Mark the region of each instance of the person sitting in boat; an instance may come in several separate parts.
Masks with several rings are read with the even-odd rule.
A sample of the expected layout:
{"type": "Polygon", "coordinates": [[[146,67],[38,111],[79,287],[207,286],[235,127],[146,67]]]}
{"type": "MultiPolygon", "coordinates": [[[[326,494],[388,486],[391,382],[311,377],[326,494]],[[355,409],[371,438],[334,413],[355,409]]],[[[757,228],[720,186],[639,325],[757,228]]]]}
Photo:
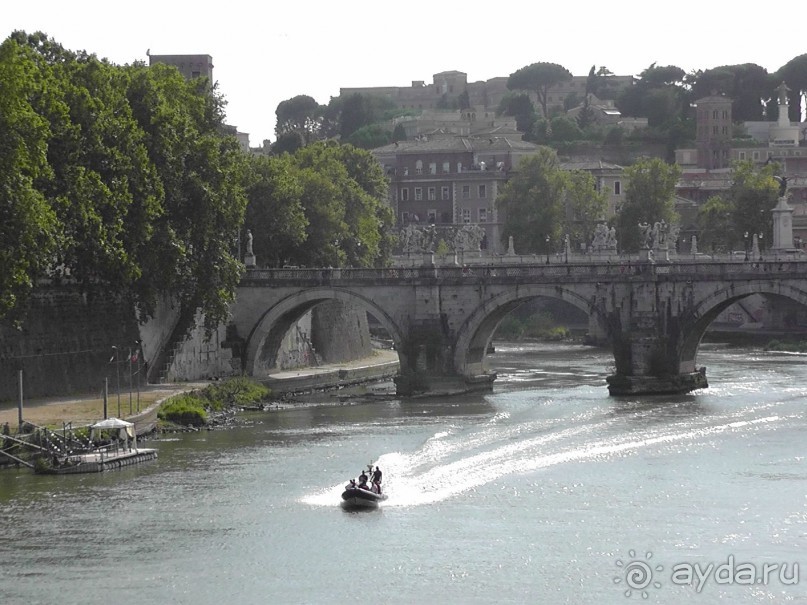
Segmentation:
{"type": "Polygon", "coordinates": [[[379,467],[377,465],[375,469],[372,474],[372,482],[376,489],[375,491],[379,494],[381,494],[382,473],[379,467]]]}
{"type": "Polygon", "coordinates": [[[346,489],[354,489],[357,487],[355,479],[350,479],[349,483],[346,487],[346,489]]]}
{"type": "Polygon", "coordinates": [[[367,485],[368,477],[365,472],[363,469],[359,478],[359,482],[358,487],[363,489],[367,489],[367,485]]]}

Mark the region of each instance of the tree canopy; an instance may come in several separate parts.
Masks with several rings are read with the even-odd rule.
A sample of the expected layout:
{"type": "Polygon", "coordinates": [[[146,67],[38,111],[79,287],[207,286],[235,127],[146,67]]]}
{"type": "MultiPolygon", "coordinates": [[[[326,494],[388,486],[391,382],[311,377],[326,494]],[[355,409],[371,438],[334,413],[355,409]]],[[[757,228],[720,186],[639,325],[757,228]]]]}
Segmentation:
{"type": "Polygon", "coordinates": [[[248,189],[249,203],[247,210],[246,227],[252,231],[255,251],[261,263],[278,266],[288,264],[315,266],[375,266],[384,264],[391,250],[390,231],[393,219],[391,210],[386,203],[387,183],[379,164],[369,153],[349,145],[319,142],[297,150],[294,154],[256,159],[255,177],[248,189]]]}
{"type": "Polygon", "coordinates": [[[616,216],[616,227],[622,252],[636,252],[641,244],[638,225],[642,223],[654,224],[663,220],[670,225],[677,221],[674,203],[675,186],[680,174],[680,168],[676,165],[668,164],[657,158],[643,158],[624,170],[628,183],[625,192],[625,201],[616,216]]]}
{"type": "Polygon", "coordinates": [[[593,177],[589,173],[565,170],[561,167],[556,152],[548,147],[540,147],[537,153],[524,157],[496,201],[505,219],[502,236],[504,242],[512,235],[516,249],[520,253],[545,253],[551,249],[559,249],[565,234],[569,234],[574,242],[587,242],[591,236],[597,221],[603,219],[606,206],[605,195],[595,190],[593,177]]]}
{"type": "Polygon", "coordinates": [[[244,157],[235,138],[223,132],[224,101],[206,80],[186,81],[175,68],[163,65],[116,66],[87,53],[68,51],[44,34],[15,32],[0,47],[0,71],[3,87],[3,132],[15,133],[0,144],[0,166],[14,167],[0,177],[9,183],[0,189],[2,229],[13,225],[14,233],[0,239],[0,255],[14,270],[0,278],[0,316],[20,307],[36,279],[49,275],[65,276],[86,290],[103,287],[131,300],[147,316],[153,311],[158,295],[169,295],[188,311],[202,310],[209,328],[224,319],[242,268],[232,247],[247,202],[242,189],[244,157]]]}
{"type": "Polygon", "coordinates": [[[543,62],[539,62],[524,67],[511,74],[508,78],[507,87],[511,90],[523,90],[535,92],[541,107],[543,117],[548,117],[548,90],[555,85],[573,78],[571,72],[559,64],[543,62]]]}

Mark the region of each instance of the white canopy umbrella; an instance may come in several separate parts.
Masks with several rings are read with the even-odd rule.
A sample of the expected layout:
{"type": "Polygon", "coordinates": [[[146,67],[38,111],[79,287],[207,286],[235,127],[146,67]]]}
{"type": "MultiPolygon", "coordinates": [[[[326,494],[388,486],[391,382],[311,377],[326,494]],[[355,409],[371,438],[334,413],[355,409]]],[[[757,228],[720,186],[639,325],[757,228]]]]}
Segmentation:
{"type": "Polygon", "coordinates": [[[119,439],[127,441],[130,439],[135,440],[135,424],[118,418],[112,417],[91,425],[91,439],[94,439],[95,435],[102,431],[112,431],[117,430],[119,439]]]}

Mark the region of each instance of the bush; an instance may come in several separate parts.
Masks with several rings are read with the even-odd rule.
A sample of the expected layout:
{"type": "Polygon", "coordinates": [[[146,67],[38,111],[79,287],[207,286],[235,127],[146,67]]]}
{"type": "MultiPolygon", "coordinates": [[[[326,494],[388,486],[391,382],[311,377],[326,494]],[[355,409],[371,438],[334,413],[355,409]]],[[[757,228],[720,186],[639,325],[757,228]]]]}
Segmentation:
{"type": "Polygon", "coordinates": [[[207,412],[205,409],[205,399],[201,398],[195,393],[176,395],[168,399],[161,407],[158,413],[160,419],[184,425],[199,426],[204,425],[207,420],[207,412]]]}
{"type": "Polygon", "coordinates": [[[211,384],[200,393],[208,400],[208,408],[214,410],[220,410],[225,407],[249,405],[265,399],[272,393],[265,385],[245,377],[231,378],[219,384],[211,384]]]}

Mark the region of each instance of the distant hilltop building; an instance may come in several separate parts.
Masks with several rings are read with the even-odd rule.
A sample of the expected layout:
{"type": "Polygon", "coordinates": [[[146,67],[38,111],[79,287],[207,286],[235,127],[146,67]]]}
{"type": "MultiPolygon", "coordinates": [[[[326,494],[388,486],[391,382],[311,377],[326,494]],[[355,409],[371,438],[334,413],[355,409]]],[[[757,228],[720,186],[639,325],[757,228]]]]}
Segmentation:
{"type": "MultiPolygon", "coordinates": [[[[356,93],[387,98],[401,108],[426,110],[431,109],[451,108],[463,93],[467,93],[468,106],[495,111],[504,97],[511,92],[507,87],[508,76],[496,77],[486,81],[468,82],[466,73],[452,70],[434,74],[432,84],[428,85],[422,80],[413,80],[410,87],[346,87],[340,89],[340,96],[348,96],[356,93]]],[[[547,97],[548,109],[562,108],[570,95],[574,95],[581,101],[585,95],[587,76],[574,76],[571,80],[559,84],[551,88],[547,97]]],[[[606,76],[610,91],[615,95],[634,84],[635,78],[631,76],[615,76],[606,76]]],[[[528,93],[536,107],[540,107],[534,92],[523,91],[528,93]]]]}
{"type": "Polygon", "coordinates": [[[186,79],[193,79],[201,77],[205,77],[214,83],[213,74],[213,63],[212,56],[204,54],[196,55],[153,55],[147,50],[150,66],[159,63],[171,65],[177,68],[186,79]]]}
{"type": "MultiPolygon", "coordinates": [[[[183,76],[189,80],[204,77],[208,79],[211,83],[215,82],[213,75],[213,61],[212,56],[206,54],[184,55],[186,54],[172,55],[153,55],[147,50],[147,55],[149,58],[149,66],[156,64],[166,64],[176,67],[183,76]]],[[[249,133],[239,132],[235,126],[225,125],[225,131],[229,134],[235,136],[244,151],[249,151],[249,133]]]]}

